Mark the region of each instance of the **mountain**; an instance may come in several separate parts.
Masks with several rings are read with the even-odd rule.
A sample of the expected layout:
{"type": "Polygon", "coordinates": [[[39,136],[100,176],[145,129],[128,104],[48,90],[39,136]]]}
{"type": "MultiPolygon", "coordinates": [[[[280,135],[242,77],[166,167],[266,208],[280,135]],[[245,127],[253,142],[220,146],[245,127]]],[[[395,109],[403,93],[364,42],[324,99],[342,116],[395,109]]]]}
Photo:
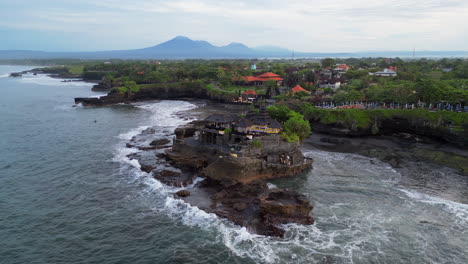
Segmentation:
{"type": "MultiPolygon", "coordinates": [[[[215,46],[206,41],[199,40],[195,40],[182,36],[178,36],[170,40],[154,46],[140,49],[107,51],[83,52],[51,52],[18,50],[0,51],[0,59],[6,60],[17,59],[104,59],[195,59],[199,58],[204,59],[237,58],[291,58],[293,51],[284,48],[273,46],[264,46],[251,48],[241,43],[234,43],[224,46],[215,46]]],[[[390,52],[371,52],[349,53],[312,53],[294,52],[296,58],[353,57],[412,57],[412,51],[392,51],[390,52]]],[[[468,57],[468,51],[425,51],[416,53],[418,57],[468,57]]]]}

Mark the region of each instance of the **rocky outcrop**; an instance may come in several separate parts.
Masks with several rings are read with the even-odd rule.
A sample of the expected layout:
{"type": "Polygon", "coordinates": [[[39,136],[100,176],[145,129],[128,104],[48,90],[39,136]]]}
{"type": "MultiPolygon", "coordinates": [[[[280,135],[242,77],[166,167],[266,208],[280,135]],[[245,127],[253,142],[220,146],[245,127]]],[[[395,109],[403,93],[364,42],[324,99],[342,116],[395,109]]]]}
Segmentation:
{"type": "Polygon", "coordinates": [[[246,184],[239,183],[228,187],[223,186],[218,182],[209,178],[199,184],[193,189],[191,189],[190,196],[182,198],[186,202],[208,212],[229,220],[238,225],[246,227],[250,232],[263,235],[280,237],[284,236],[285,232],[281,225],[287,223],[312,224],[313,220],[311,215],[311,211],[313,207],[305,197],[287,189],[276,189],[270,190],[264,181],[253,182],[246,184]]]}
{"type": "Polygon", "coordinates": [[[196,132],[206,123],[202,122],[195,122],[176,129],[175,132],[176,136],[172,148],[165,151],[168,157],[174,164],[187,166],[199,171],[200,175],[216,180],[226,185],[230,185],[238,183],[246,183],[263,180],[294,176],[310,168],[313,161],[305,158],[299,148],[299,143],[288,143],[284,141],[277,135],[267,135],[259,137],[255,139],[262,147],[256,147],[247,142],[236,145],[240,150],[236,151],[237,154],[231,155],[232,147],[230,148],[221,140],[226,139],[231,135],[219,136],[218,140],[219,144],[201,144],[195,136],[196,132]],[[281,161],[282,157],[289,159],[287,163],[281,161]]]}
{"type": "Polygon", "coordinates": [[[278,232],[282,232],[277,227],[282,224],[293,223],[305,224],[306,225],[313,224],[314,221],[310,214],[313,207],[304,195],[297,194],[296,192],[289,190],[277,189],[273,189],[266,192],[259,197],[259,204],[261,217],[266,226],[271,226],[277,228],[271,228],[268,232],[275,232],[269,235],[278,235],[278,232]]]}
{"type": "Polygon", "coordinates": [[[152,146],[161,146],[166,145],[170,143],[170,140],[164,138],[162,139],[154,140],[149,144],[152,146]]]}
{"type": "Polygon", "coordinates": [[[190,190],[190,196],[181,198],[187,202],[204,210],[230,220],[236,224],[247,227],[251,232],[272,236],[284,236],[284,231],[280,226],[286,223],[312,224],[313,220],[310,214],[313,207],[305,197],[293,191],[279,189],[269,190],[266,184],[266,180],[294,176],[312,167],[312,160],[306,159],[300,150],[298,143],[288,143],[284,141],[277,135],[256,136],[257,145],[248,141],[231,145],[232,139],[230,134],[223,135],[211,134],[212,143],[207,143],[200,139],[200,134],[208,131],[203,128],[206,123],[202,122],[194,122],[176,129],[172,148],[165,151],[167,157],[173,166],[178,167],[183,171],[188,170],[197,171],[199,176],[204,177],[203,181],[190,190]]]}
{"type": "MultiPolygon", "coordinates": [[[[445,120],[442,116],[436,120],[430,121],[422,118],[400,115],[402,116],[391,116],[387,117],[383,116],[373,118],[367,125],[358,125],[352,122],[345,122],[338,120],[335,122],[324,122],[319,118],[310,118],[311,128],[316,132],[340,136],[363,136],[386,135],[391,135],[397,133],[409,133],[433,138],[443,140],[461,146],[468,146],[468,121],[460,124],[455,124],[451,121],[445,120]]],[[[467,113],[452,113],[459,115],[466,115],[464,119],[468,120],[467,113]]]]}
{"type": "Polygon", "coordinates": [[[200,129],[206,129],[207,121],[195,121],[190,124],[176,128],[172,148],[164,150],[157,148],[167,146],[167,141],[163,138],[155,138],[155,131],[151,128],[144,131],[130,140],[128,146],[140,151],[129,155],[129,158],[138,160],[142,170],[162,183],[167,185],[186,189],[177,191],[173,196],[205,211],[227,219],[236,224],[247,228],[250,232],[263,235],[283,237],[285,233],[281,225],[287,223],[312,224],[311,211],[313,207],[305,197],[290,190],[279,189],[269,190],[265,180],[293,176],[311,168],[312,160],[305,159],[301,152],[297,143],[286,143],[277,136],[259,136],[255,138],[260,142],[261,147],[253,145],[248,141],[240,143],[232,147],[240,155],[236,157],[229,154],[231,149],[227,143],[229,134],[225,135],[227,141],[223,141],[224,136],[220,135],[218,139],[219,145],[213,144],[199,144],[200,129]],[[197,176],[205,179],[194,184],[197,176]]]}
{"type": "Polygon", "coordinates": [[[140,101],[166,99],[179,99],[183,98],[200,99],[205,99],[220,102],[225,102],[227,103],[232,102],[236,95],[215,90],[216,89],[210,89],[204,84],[200,82],[188,82],[184,83],[155,84],[149,85],[141,85],[140,91],[132,94],[120,94],[117,89],[112,90],[107,96],[103,96],[99,98],[75,98],[75,103],[87,106],[99,106],[112,104],[125,103],[140,101]]]}
{"type": "Polygon", "coordinates": [[[8,76],[11,77],[22,77],[22,73],[12,73],[8,76]]]}

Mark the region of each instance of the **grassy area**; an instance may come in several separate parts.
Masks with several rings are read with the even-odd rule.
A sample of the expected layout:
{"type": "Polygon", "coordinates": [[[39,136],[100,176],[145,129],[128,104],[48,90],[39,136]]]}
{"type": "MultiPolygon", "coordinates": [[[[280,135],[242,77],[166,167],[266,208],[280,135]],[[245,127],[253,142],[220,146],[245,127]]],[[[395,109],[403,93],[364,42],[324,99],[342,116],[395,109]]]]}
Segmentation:
{"type": "Polygon", "coordinates": [[[227,87],[223,87],[222,89],[226,91],[237,93],[239,91],[241,91],[241,93],[245,92],[247,90],[253,90],[260,94],[265,93],[265,88],[261,87],[251,86],[231,86],[227,87]]]}
{"type": "Polygon", "coordinates": [[[84,66],[82,65],[78,65],[74,66],[68,66],[68,70],[71,74],[75,75],[79,75],[83,74],[84,68],[84,66]]]}

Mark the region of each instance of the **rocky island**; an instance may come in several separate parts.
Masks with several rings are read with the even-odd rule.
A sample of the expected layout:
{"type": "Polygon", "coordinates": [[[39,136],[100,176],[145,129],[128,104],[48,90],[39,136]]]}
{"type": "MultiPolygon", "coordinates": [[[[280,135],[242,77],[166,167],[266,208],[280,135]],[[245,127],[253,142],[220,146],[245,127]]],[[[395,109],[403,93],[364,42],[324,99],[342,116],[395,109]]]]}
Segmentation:
{"type": "MultiPolygon", "coordinates": [[[[280,225],[288,223],[313,224],[311,213],[313,207],[305,196],[291,190],[268,187],[267,180],[294,176],[311,168],[313,161],[303,156],[298,142],[291,143],[284,141],[280,135],[282,124],[270,117],[264,108],[259,111],[250,111],[244,116],[213,114],[202,120],[197,120],[176,129],[172,147],[167,141],[159,140],[152,141],[149,146],[140,146],[141,153],[131,156],[140,162],[142,170],[146,171],[165,184],[177,187],[190,187],[177,192],[176,196],[188,203],[208,212],[230,220],[236,224],[246,227],[250,232],[265,235],[283,237],[284,231],[280,225]],[[154,164],[154,149],[165,150],[156,155],[176,169],[160,169],[154,164]],[[204,180],[193,185],[194,179],[198,176],[204,180]]],[[[130,148],[145,140],[133,139],[130,148]]],[[[151,137],[151,131],[146,131],[147,136],[151,137]]]]}

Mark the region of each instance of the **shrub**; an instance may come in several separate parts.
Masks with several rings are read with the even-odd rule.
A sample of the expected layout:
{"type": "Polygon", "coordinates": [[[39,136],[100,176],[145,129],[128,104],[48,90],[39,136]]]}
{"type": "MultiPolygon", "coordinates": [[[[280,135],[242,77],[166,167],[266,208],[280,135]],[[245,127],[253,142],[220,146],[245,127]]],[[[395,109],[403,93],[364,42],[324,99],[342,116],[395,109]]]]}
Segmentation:
{"type": "Polygon", "coordinates": [[[302,141],[306,138],[308,137],[311,132],[311,130],[310,125],[308,121],[304,120],[300,114],[297,115],[293,117],[292,117],[287,121],[284,124],[283,138],[284,138],[289,142],[293,142],[302,141]]]}
{"type": "Polygon", "coordinates": [[[227,135],[233,134],[231,133],[233,132],[232,128],[227,128],[224,130],[224,134],[227,135]]]}

